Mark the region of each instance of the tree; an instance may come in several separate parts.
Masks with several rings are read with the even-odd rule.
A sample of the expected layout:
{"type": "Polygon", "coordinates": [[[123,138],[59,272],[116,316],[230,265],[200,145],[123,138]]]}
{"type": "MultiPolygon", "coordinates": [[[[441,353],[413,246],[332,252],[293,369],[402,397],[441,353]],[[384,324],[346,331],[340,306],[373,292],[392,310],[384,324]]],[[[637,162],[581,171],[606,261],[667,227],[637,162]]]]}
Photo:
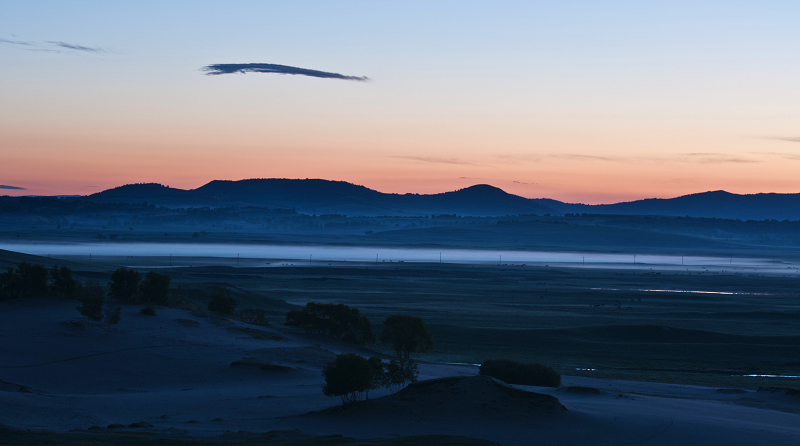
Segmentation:
{"type": "Polygon", "coordinates": [[[386,380],[386,368],[381,358],[377,356],[373,356],[368,359],[370,381],[365,393],[366,395],[366,399],[369,399],[369,391],[383,387],[386,380]]]}
{"type": "Polygon", "coordinates": [[[231,295],[230,290],[223,288],[218,288],[218,291],[213,294],[208,304],[208,310],[221,315],[230,316],[234,314],[236,305],[236,300],[231,295]]]}
{"type": "Polygon", "coordinates": [[[139,284],[141,280],[141,275],[137,271],[125,268],[119,268],[112,273],[109,285],[109,297],[123,303],[137,303],[139,296],[139,284]]]}
{"type": "Polygon", "coordinates": [[[169,297],[169,289],[171,277],[165,274],[161,274],[151,271],[145,277],[139,286],[141,303],[159,305],[163,306],[167,304],[169,297]]]}
{"type": "Polygon", "coordinates": [[[402,388],[403,388],[406,383],[417,381],[418,371],[418,367],[416,363],[410,360],[402,360],[398,361],[393,358],[385,367],[385,371],[383,377],[382,386],[389,388],[392,392],[396,392],[402,388]]]}
{"type": "Polygon", "coordinates": [[[49,272],[52,283],[50,287],[51,293],[53,296],[70,299],[74,299],[76,292],[76,282],[73,278],[71,269],[65,266],[59,267],[55,264],[49,272]]]}
{"type": "Polygon", "coordinates": [[[16,269],[9,268],[6,272],[0,275],[0,300],[17,298],[38,297],[45,296],[49,294],[48,275],[48,271],[42,264],[33,264],[25,262],[21,262],[16,269]]]}
{"type": "Polygon", "coordinates": [[[408,359],[412,352],[424,353],[434,349],[434,344],[433,337],[427,324],[422,318],[410,315],[396,314],[386,318],[380,338],[381,342],[392,346],[396,353],[398,358],[408,359]]]}
{"type": "Polygon", "coordinates": [[[371,384],[371,366],[369,360],[353,353],[339,354],[333,362],[327,364],[322,372],[325,382],[323,389],[323,393],[327,396],[337,396],[341,397],[343,405],[358,401],[360,394],[368,390],[371,384]]]}
{"type": "Polygon", "coordinates": [[[342,304],[325,304],[313,302],[309,302],[304,309],[287,312],[285,325],[302,328],[308,333],[325,334],[341,340],[359,345],[364,345],[375,342],[376,337],[369,319],[360,313],[358,309],[342,304]]]}

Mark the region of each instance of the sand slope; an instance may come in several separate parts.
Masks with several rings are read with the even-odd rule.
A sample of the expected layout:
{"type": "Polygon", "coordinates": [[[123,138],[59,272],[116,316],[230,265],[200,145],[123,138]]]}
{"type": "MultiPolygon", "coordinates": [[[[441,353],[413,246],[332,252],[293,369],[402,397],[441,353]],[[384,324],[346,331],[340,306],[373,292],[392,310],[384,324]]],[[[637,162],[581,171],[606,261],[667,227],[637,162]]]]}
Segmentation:
{"type": "MultiPolygon", "coordinates": [[[[566,377],[560,389],[507,386],[485,377],[465,379],[448,378],[416,385],[384,399],[385,392],[370,392],[373,400],[349,408],[324,410],[339,404],[339,399],[322,396],[321,367],[341,352],[360,349],[277,327],[259,327],[174,309],[158,309],[156,317],[140,315],[138,306],[123,306],[122,322],[116,326],[86,322],[75,309],[76,303],[49,299],[0,302],[0,423],[17,428],[63,431],[145,422],[147,431],[196,435],[218,435],[228,431],[298,430],[319,434],[341,434],[357,438],[387,437],[416,434],[456,434],[488,439],[506,444],[634,444],[657,445],[688,444],[751,444],[800,445],[800,398],[780,391],[751,391],[566,377]],[[547,395],[533,396],[518,389],[547,395]]],[[[420,379],[476,375],[476,367],[420,364],[420,379]]]]}

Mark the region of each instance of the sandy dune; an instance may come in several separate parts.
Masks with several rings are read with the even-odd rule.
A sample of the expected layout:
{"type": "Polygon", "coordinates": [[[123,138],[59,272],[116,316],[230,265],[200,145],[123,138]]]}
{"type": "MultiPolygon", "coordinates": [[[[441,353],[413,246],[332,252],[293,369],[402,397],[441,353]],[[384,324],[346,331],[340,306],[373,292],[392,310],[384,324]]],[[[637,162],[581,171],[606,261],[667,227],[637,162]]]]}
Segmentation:
{"type": "Polygon", "coordinates": [[[298,429],[308,433],[337,434],[361,438],[434,433],[474,436],[508,444],[625,444],[670,445],[675,444],[800,445],[800,397],[780,391],[751,391],[597,379],[564,376],[561,389],[508,386],[477,375],[476,367],[420,364],[420,379],[463,377],[422,383],[382,399],[386,392],[371,392],[371,400],[351,407],[330,409],[340,401],[321,394],[321,367],[342,351],[360,351],[351,346],[274,327],[259,327],[174,309],[159,309],[156,316],[141,315],[137,306],[123,306],[122,322],[116,326],[86,322],[75,309],[75,303],[47,299],[0,302],[0,423],[18,428],[66,431],[145,422],[149,431],[207,436],[242,430],[257,432],[298,429]]]}

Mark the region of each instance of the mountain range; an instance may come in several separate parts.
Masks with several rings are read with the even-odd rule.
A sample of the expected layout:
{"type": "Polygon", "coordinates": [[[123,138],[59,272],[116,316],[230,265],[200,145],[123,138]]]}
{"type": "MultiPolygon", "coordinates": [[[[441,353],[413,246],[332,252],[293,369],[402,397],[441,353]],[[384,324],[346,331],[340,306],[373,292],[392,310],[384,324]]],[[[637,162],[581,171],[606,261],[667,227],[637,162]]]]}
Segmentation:
{"type": "Polygon", "coordinates": [[[612,204],[592,205],[568,203],[546,198],[530,199],[511,194],[493,186],[481,184],[450,192],[434,194],[389,194],[346,182],[317,179],[247,179],[238,181],[214,180],[196,189],[183,190],[153,183],[131,184],[110,189],[82,198],[95,202],[146,203],[173,208],[246,206],[291,209],[307,214],[342,214],[352,216],[410,216],[452,214],[463,216],[501,216],[506,215],[584,213],[593,214],[682,216],[750,220],[800,220],[800,194],[786,194],[766,193],[742,195],[721,191],[704,192],[667,199],[648,199],[612,204]]]}

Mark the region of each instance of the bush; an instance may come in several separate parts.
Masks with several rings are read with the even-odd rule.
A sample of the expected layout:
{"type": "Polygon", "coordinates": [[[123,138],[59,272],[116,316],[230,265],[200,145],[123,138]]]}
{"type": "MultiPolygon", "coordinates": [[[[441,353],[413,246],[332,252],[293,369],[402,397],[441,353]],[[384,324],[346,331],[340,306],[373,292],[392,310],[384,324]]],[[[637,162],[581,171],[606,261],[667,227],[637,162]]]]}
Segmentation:
{"type": "Polygon", "coordinates": [[[259,308],[248,308],[240,310],[239,315],[239,319],[244,322],[256,325],[266,326],[270,325],[266,318],[266,310],[259,308]]]}
{"type": "Polygon", "coordinates": [[[559,387],[561,383],[561,375],[551,367],[537,363],[526,363],[517,361],[501,359],[483,361],[479,370],[479,374],[493,377],[510,384],[515,384],[550,387],[559,387]]]}
{"type": "Polygon", "coordinates": [[[230,290],[219,287],[218,291],[213,294],[208,304],[208,310],[217,314],[225,316],[232,316],[235,311],[236,303],[235,299],[231,295],[230,290]]]}
{"type": "Polygon", "coordinates": [[[102,320],[104,316],[104,301],[103,290],[98,286],[90,285],[83,288],[80,299],[81,304],[77,308],[81,315],[85,316],[93,320],[102,320]]]}
{"type": "Polygon", "coordinates": [[[400,314],[396,314],[386,318],[380,338],[382,343],[391,345],[397,354],[398,358],[408,359],[411,352],[418,352],[422,353],[430,351],[434,348],[434,343],[432,333],[424,320],[420,317],[400,314]]]}
{"type": "Polygon", "coordinates": [[[143,315],[151,316],[155,316],[156,315],[156,311],[154,307],[147,306],[149,307],[145,307],[141,308],[140,313],[143,315]]]}
{"type": "Polygon", "coordinates": [[[302,328],[309,333],[325,334],[341,340],[359,345],[364,345],[375,342],[375,334],[368,318],[360,313],[359,310],[342,304],[325,304],[313,302],[309,302],[304,309],[287,312],[285,325],[302,328]]]}

